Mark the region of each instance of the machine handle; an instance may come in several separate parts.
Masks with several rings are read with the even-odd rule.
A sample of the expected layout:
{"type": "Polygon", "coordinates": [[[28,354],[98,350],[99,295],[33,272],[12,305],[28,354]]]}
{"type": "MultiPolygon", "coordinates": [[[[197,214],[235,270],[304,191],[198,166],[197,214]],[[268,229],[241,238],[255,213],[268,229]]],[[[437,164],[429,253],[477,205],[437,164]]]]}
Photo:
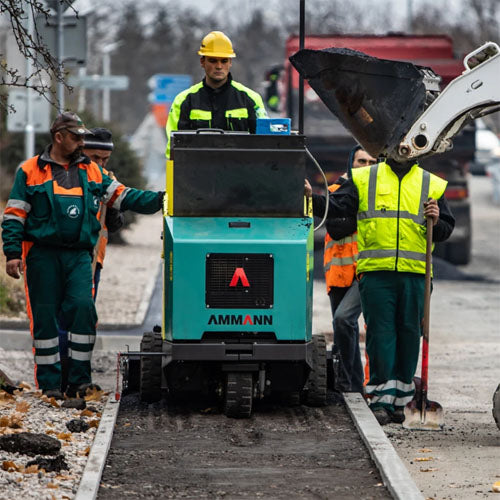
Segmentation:
{"type": "Polygon", "coordinates": [[[219,132],[219,133],[223,134],[226,132],[222,129],[216,128],[201,128],[196,130],[196,134],[204,133],[208,133],[219,132]]]}
{"type": "Polygon", "coordinates": [[[496,43],[492,42],[487,42],[472,52],[467,55],[464,59],[463,63],[466,70],[467,71],[479,65],[491,57],[500,53],[500,47],[496,43]],[[469,62],[472,58],[474,60],[469,63],[469,62]]]}

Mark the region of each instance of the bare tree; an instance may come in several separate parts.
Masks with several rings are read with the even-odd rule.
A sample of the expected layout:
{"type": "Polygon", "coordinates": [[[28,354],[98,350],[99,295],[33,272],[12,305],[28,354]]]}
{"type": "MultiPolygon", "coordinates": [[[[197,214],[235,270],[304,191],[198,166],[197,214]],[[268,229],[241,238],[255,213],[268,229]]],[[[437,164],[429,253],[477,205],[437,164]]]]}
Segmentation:
{"type": "MultiPolygon", "coordinates": [[[[44,15],[47,19],[50,15],[50,11],[40,0],[1,0],[0,5],[0,16],[6,18],[14,36],[18,48],[23,57],[31,61],[33,70],[29,75],[22,74],[19,68],[9,66],[6,60],[6,54],[0,53],[0,86],[30,88],[44,96],[52,94],[55,98],[50,82],[43,78],[46,72],[51,78],[52,82],[64,82],[64,70],[48,49],[35,26],[31,33],[28,27],[28,17],[32,16],[34,20],[37,16],[44,15]]],[[[67,7],[71,7],[72,0],[56,0],[67,7]]],[[[5,95],[1,94],[0,99],[0,106],[6,107],[5,95]]]]}

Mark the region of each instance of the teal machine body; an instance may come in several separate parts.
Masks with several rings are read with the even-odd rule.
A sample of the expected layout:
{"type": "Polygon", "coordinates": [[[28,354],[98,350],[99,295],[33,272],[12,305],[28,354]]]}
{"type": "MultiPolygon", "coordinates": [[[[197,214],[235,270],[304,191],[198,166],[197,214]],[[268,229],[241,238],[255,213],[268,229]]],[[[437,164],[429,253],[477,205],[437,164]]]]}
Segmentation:
{"type": "Polygon", "coordinates": [[[164,208],[164,309],[162,331],[146,334],[141,345],[141,395],[143,400],[156,400],[160,373],[162,388],[173,394],[189,391],[214,391],[223,396],[225,413],[230,416],[249,416],[252,399],[274,393],[298,395],[306,386],[314,369],[314,357],[318,350],[312,334],[313,258],[313,222],[304,198],[304,187],[306,156],[305,137],[298,135],[255,135],[210,130],[173,133],[171,145],[171,160],[167,165],[167,201],[164,208]],[[144,351],[156,351],[161,357],[146,358],[144,351]]]}

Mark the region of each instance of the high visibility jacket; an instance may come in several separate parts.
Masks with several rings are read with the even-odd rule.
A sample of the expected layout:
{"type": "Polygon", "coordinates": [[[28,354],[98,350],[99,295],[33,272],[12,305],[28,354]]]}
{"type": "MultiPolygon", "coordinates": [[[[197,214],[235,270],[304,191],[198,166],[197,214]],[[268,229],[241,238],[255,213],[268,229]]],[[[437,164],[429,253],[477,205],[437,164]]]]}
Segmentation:
{"type": "Polygon", "coordinates": [[[255,134],[256,126],[256,118],[261,117],[268,117],[260,94],[233,80],[229,73],[227,84],[218,89],[213,89],[207,86],[204,80],[183,91],[175,97],[169,112],[166,129],[167,137],[167,157],[170,157],[170,145],[171,133],[178,130],[194,130],[202,128],[218,128],[233,131],[248,131],[255,134]]]}
{"type": "MultiPolygon", "coordinates": [[[[324,265],[325,279],[328,293],[331,287],[349,287],[355,278],[356,272],[356,263],[358,255],[357,238],[357,232],[354,233],[338,240],[334,240],[327,231],[325,238],[324,245],[324,265]]],[[[328,189],[332,192],[336,191],[340,186],[340,184],[332,184],[328,189]]]]}
{"type": "Polygon", "coordinates": [[[423,204],[430,198],[437,199],[442,198],[448,182],[424,170],[415,163],[401,181],[386,162],[375,165],[354,169],[351,174],[359,196],[358,223],[358,251],[357,274],[367,271],[392,270],[425,274],[426,230],[423,204]]]}
{"type": "Polygon", "coordinates": [[[127,187],[104,174],[102,168],[83,155],[78,161],[79,176],[83,197],[83,218],[79,237],[77,241],[70,243],[63,241],[59,227],[58,213],[54,205],[54,192],[51,162],[47,160],[48,152],[31,158],[22,164],[16,175],[13,187],[3,217],[2,228],[3,250],[8,260],[21,257],[23,240],[29,241],[44,245],[66,247],[91,250],[96,244],[100,228],[98,213],[101,199],[106,204],[123,211],[129,209],[139,213],[150,214],[160,210],[163,196],[156,192],[139,190],[127,187]]]}

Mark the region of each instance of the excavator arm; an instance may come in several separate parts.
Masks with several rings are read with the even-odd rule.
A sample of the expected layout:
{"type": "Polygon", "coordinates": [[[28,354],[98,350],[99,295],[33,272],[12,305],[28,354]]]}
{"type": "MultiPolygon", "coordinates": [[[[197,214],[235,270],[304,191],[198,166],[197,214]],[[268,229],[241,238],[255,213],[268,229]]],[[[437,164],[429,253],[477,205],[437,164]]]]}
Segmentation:
{"type": "Polygon", "coordinates": [[[500,110],[500,87],[497,82],[500,71],[500,48],[496,43],[488,42],[464,57],[464,72],[456,78],[441,92],[439,85],[440,78],[432,69],[405,62],[379,59],[354,50],[335,48],[318,50],[304,49],[290,57],[290,61],[316,92],[320,98],[365,149],[374,157],[388,157],[400,162],[410,161],[446,151],[452,147],[452,138],[469,122],[484,115],[500,110]]]}
{"type": "Polygon", "coordinates": [[[398,148],[388,153],[398,161],[404,161],[446,151],[452,147],[451,139],[469,122],[475,119],[500,110],[500,86],[498,82],[500,71],[500,48],[496,43],[488,42],[464,57],[464,72],[449,84],[417,119],[400,143],[398,148]]]}

